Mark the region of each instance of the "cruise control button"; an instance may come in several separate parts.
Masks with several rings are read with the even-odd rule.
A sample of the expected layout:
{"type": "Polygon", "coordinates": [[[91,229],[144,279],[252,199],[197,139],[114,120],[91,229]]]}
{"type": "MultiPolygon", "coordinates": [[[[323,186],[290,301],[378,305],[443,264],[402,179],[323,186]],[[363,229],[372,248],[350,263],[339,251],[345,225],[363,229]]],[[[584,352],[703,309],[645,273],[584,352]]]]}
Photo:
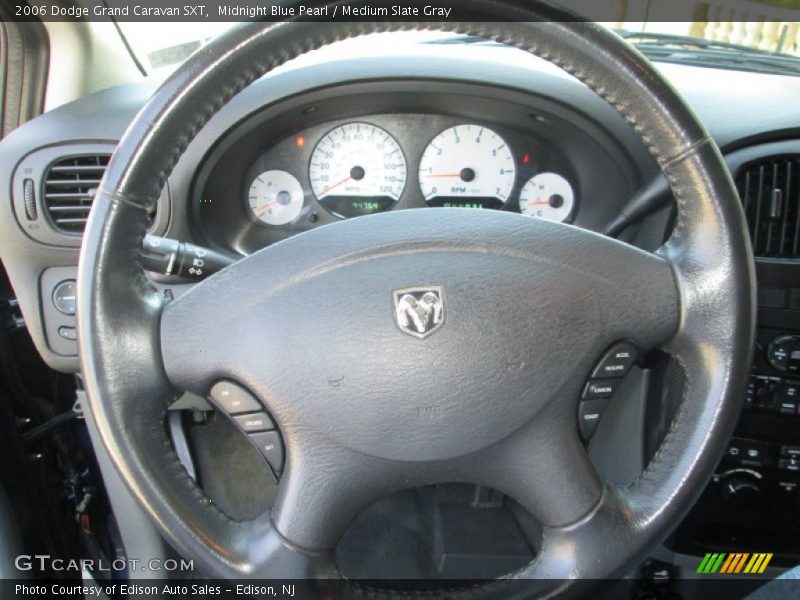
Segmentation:
{"type": "Polygon", "coordinates": [[[612,378],[621,378],[626,375],[636,360],[637,356],[637,349],[631,344],[623,342],[615,345],[610,348],[601,359],[590,377],[593,379],[612,378]]]}
{"type": "Polygon", "coordinates": [[[255,432],[266,431],[275,429],[275,426],[271,418],[266,413],[262,412],[261,413],[247,414],[237,416],[233,418],[242,430],[248,433],[255,432]]]}
{"type": "Polygon", "coordinates": [[[230,381],[220,381],[211,388],[210,396],[223,410],[232,415],[243,413],[261,411],[262,407],[258,400],[246,390],[230,381]]]}
{"type": "Polygon", "coordinates": [[[282,472],[284,457],[283,449],[280,434],[276,431],[266,431],[268,432],[254,433],[249,435],[250,439],[255,443],[259,450],[277,476],[282,472]]]}
{"type": "Polygon", "coordinates": [[[603,380],[594,380],[587,383],[582,396],[582,400],[590,400],[610,398],[616,390],[619,384],[619,380],[615,379],[605,379],[603,380]]]}
{"type": "Polygon", "coordinates": [[[579,412],[578,416],[579,426],[579,431],[583,440],[587,441],[592,437],[603,414],[608,404],[608,400],[592,400],[579,403],[579,412]]]}

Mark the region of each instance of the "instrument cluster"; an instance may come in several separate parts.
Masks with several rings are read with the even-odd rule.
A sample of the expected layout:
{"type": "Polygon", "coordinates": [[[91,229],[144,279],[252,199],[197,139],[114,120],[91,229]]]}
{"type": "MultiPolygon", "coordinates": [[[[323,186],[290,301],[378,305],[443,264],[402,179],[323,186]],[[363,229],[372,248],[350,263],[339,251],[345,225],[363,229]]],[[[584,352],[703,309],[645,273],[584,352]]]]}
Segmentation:
{"type": "Polygon", "coordinates": [[[387,211],[436,207],[459,209],[502,210],[555,221],[583,224],[584,211],[579,212],[581,189],[590,184],[606,191],[614,190],[613,170],[605,167],[603,154],[577,141],[583,132],[564,120],[535,120],[541,116],[508,103],[522,115],[514,114],[486,98],[459,109],[457,115],[442,112],[396,111],[387,105],[382,112],[354,111],[329,103],[311,105],[320,110],[308,112],[309,106],[273,117],[258,116],[262,125],[243,124],[211,150],[194,183],[192,214],[207,243],[246,255],[293,235],[340,220],[387,211]]]}
{"type": "MultiPolygon", "coordinates": [[[[569,222],[576,208],[576,195],[570,174],[563,165],[551,164],[553,151],[522,135],[472,121],[465,120],[431,131],[428,139],[410,144],[378,118],[362,118],[338,123],[320,125],[289,136],[265,152],[251,169],[245,182],[246,202],[251,219],[267,227],[291,226],[320,208],[336,218],[348,218],[400,208],[419,206],[511,210],[535,217],[569,222]]],[[[441,120],[422,115],[406,115],[416,122],[441,120]]]]}

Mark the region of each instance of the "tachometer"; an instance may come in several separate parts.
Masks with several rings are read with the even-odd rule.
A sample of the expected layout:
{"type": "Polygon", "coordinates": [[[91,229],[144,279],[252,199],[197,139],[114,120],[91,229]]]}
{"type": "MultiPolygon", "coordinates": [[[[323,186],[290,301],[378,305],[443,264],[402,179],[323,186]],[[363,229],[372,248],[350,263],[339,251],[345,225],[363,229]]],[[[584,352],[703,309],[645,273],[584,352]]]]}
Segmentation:
{"type": "Polygon", "coordinates": [[[419,184],[425,199],[431,206],[491,208],[501,208],[508,199],[515,181],[515,163],[510,149],[500,135],[488,128],[474,124],[464,124],[449,128],[437,135],[429,144],[421,157],[419,169],[419,184]]]}
{"type": "Polygon", "coordinates": [[[574,206],[574,192],[569,182],[563,177],[555,173],[545,172],[537,175],[526,182],[521,191],[519,201],[520,211],[525,214],[555,221],[565,221],[572,213],[574,206]]]}
{"type": "Polygon", "coordinates": [[[304,195],[302,187],[298,180],[288,172],[281,170],[268,170],[258,175],[251,184],[248,195],[248,203],[255,217],[264,223],[275,226],[287,224],[295,220],[299,215],[304,204],[304,195]]]}
{"type": "Polygon", "coordinates": [[[387,210],[400,198],[406,183],[406,164],[404,155],[398,143],[389,133],[377,126],[364,122],[352,122],[340,126],[327,133],[317,144],[312,154],[309,169],[309,177],[313,191],[319,203],[333,214],[342,217],[350,217],[387,210]]]}

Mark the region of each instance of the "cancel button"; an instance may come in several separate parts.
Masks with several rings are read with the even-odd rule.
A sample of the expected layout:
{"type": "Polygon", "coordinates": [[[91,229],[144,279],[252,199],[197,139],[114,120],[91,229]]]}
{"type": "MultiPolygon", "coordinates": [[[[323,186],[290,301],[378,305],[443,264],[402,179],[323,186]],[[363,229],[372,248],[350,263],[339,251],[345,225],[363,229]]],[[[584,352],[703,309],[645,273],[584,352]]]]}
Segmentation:
{"type": "Polygon", "coordinates": [[[603,399],[610,398],[616,390],[620,380],[616,379],[600,379],[596,380],[592,380],[587,383],[582,396],[583,400],[603,399]]]}

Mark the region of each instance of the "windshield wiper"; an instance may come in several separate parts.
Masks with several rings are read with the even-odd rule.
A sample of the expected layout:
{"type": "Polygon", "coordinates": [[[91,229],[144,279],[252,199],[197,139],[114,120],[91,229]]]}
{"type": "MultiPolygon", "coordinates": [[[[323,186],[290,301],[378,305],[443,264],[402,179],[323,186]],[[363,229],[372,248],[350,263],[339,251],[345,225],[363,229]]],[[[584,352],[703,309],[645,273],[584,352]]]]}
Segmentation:
{"type": "Polygon", "coordinates": [[[643,54],[656,61],[711,66],[722,68],[779,74],[800,75],[800,58],[778,54],[733,43],[716,41],[693,37],[670,34],[616,30],[618,34],[637,47],[643,54]]]}

